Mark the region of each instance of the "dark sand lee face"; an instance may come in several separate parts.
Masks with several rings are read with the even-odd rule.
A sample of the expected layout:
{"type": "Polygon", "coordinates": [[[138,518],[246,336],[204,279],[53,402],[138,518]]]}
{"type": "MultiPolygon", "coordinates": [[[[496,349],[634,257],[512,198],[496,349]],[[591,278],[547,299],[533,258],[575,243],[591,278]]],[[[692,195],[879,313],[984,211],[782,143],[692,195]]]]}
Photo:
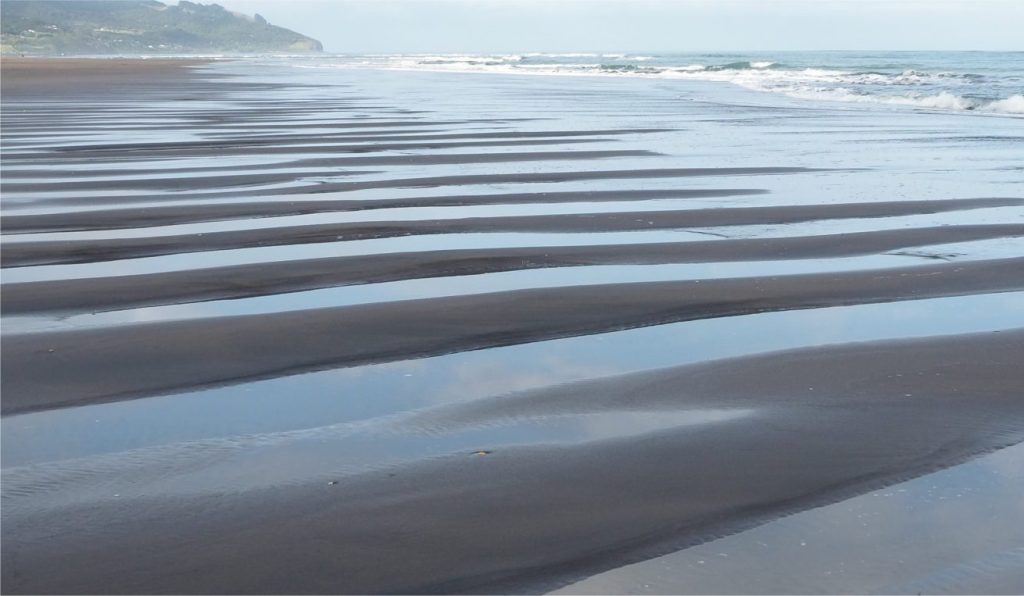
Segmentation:
{"type": "MultiPolygon", "coordinates": [[[[795,139],[773,147],[760,131],[793,125],[804,137],[846,124],[882,143],[890,138],[848,113],[721,101],[679,106],[675,93],[640,82],[338,73],[188,61],[50,61],[3,59],[2,367],[4,592],[8,593],[386,593],[537,592],[727,536],[741,543],[750,528],[942,469],[1024,441],[1024,318],[1018,308],[993,309],[948,335],[943,318],[963,317],[961,300],[1024,296],[1021,205],[1012,184],[986,183],[1005,155],[977,153],[949,175],[904,152],[881,171],[876,153],[841,144],[812,151],[795,139]],[[622,341],[622,329],[671,327],[686,335],[699,322],[752,346],[727,359],[664,355],[664,345],[647,346],[660,366],[596,367],[588,346],[622,341]],[[469,371],[457,371],[443,393],[422,382],[361,384],[357,377],[435,366],[475,351],[526,380],[473,387],[469,371]],[[572,374],[537,379],[516,364],[507,346],[538,350],[559,338],[576,338],[572,374]],[[254,416],[244,404],[231,418],[256,417],[252,431],[218,429],[218,388],[268,392],[258,379],[278,383],[254,416]],[[801,322],[801,313],[876,305],[875,341],[853,342],[854,331],[801,322]],[[275,421],[307,396],[309,372],[351,373],[326,386],[315,427],[275,421]],[[757,335],[768,312],[790,314],[791,350],[761,353],[757,335]],[[172,411],[176,403],[192,404],[161,440],[126,422],[172,411]],[[376,301],[324,305],[318,293],[380,286],[376,301]],[[644,266],[698,265],[709,274],[649,281],[644,266]],[[896,305],[921,302],[932,326],[913,333],[896,305]],[[431,299],[402,294],[416,279],[446,289],[431,299]],[[56,445],[58,456],[41,456],[12,441],[56,445]],[[586,283],[541,284],[544,270],[586,283]],[[254,309],[255,301],[278,298],[286,307],[254,309]],[[114,420],[116,437],[88,428],[114,420]],[[461,279],[478,279],[484,292],[465,290],[461,279]]],[[[984,125],[911,113],[926,131],[984,125]]],[[[780,591],[834,591],[793,577],[780,591]]],[[[989,566],[993,586],[1011,576],[989,566]]],[[[870,572],[854,585],[872,591],[870,572]]]]}

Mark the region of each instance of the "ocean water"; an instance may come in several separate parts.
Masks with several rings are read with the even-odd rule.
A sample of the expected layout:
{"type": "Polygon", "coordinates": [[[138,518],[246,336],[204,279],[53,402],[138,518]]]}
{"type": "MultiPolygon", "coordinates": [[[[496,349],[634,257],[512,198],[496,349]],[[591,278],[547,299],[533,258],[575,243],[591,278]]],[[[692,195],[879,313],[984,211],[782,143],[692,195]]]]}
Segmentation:
{"type": "Polygon", "coordinates": [[[829,52],[700,53],[670,54],[648,53],[535,53],[509,54],[403,54],[329,55],[306,59],[292,58],[307,68],[359,68],[559,75],[624,76],[725,82],[762,92],[781,94],[803,100],[908,106],[927,109],[1013,115],[1024,114],[1024,52],[829,52]]]}

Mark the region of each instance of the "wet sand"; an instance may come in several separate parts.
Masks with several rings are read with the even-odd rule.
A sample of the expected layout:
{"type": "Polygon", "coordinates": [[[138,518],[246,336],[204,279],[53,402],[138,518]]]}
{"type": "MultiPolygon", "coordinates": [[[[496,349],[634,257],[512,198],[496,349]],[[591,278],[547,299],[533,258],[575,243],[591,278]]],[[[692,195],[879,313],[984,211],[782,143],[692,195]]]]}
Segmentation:
{"type": "Polygon", "coordinates": [[[159,394],[185,389],[336,367],[420,357],[682,321],[774,311],[1024,290],[1024,258],[855,272],[741,279],[643,283],[530,290],[257,315],[118,326],[104,329],[11,336],[2,344],[4,414],[159,394]],[[116,363],[117,373],[111,375],[110,363],[116,363]]]}
{"type": "Polygon", "coordinates": [[[2,422],[53,442],[82,443],[77,457],[3,466],[3,586],[9,593],[536,593],[735,533],[793,514],[958,464],[1024,440],[1024,333],[1012,313],[996,332],[943,335],[939,315],[926,336],[853,343],[845,334],[791,324],[804,348],[677,365],[623,375],[587,364],[586,349],[578,346],[573,384],[530,378],[498,350],[570,338],[615,342],[618,330],[743,318],[752,328],[732,341],[754,343],[758,316],[946,298],[955,310],[957,296],[1024,295],[1021,207],[1011,182],[954,186],[986,161],[975,153],[947,173],[938,160],[876,160],[877,148],[782,146],[773,151],[758,126],[795,126],[806,137],[826,126],[871,132],[858,114],[731,103],[680,105],[674,92],[616,82],[481,79],[478,88],[438,75],[263,71],[261,66],[196,61],[3,59],[2,315],[20,320],[2,334],[2,422]],[[301,373],[320,371],[387,374],[389,363],[422,362],[469,352],[494,353],[510,375],[485,374],[485,390],[459,375],[443,401],[393,383],[358,392],[341,379],[326,389],[331,403],[351,403],[352,412],[312,428],[280,428],[106,452],[61,420],[85,424],[178,401],[192,404],[181,434],[216,424],[213,404],[184,397],[223,386],[263,392],[256,380],[278,380],[267,399],[281,411],[293,407],[301,373]],[[364,304],[315,306],[309,291],[415,280],[488,279],[504,272],[521,272],[527,289],[452,290],[438,298],[403,299],[401,292],[364,304]],[[631,282],[625,268],[696,263],[744,268],[741,274],[631,282]],[[243,314],[245,301],[279,295],[293,302],[263,314],[243,314]],[[594,115],[576,101],[561,103],[567,85],[592,86],[594,115]],[[216,303],[221,310],[169,315],[148,306],[216,303]],[[456,86],[436,101],[409,101],[402,90],[435,93],[435,83],[456,86]],[[73,327],[99,311],[121,311],[118,322],[73,327]],[[585,281],[541,288],[542,269],[585,281]],[[804,261],[813,273],[777,274],[780,262],[804,261]],[[405,391],[395,411],[360,410],[405,391]]]}
{"type": "MultiPolygon", "coordinates": [[[[536,184],[599,180],[617,180],[757,175],[812,173],[820,170],[811,168],[771,167],[709,168],[616,170],[498,174],[452,175],[430,177],[398,178],[360,182],[335,182],[277,188],[234,190],[206,193],[193,193],[182,199],[192,201],[282,195],[301,195],[350,192],[380,189],[431,188],[457,186],[512,184],[536,184]]],[[[305,148],[289,148],[273,147],[266,151],[255,149],[243,150],[244,154],[284,153],[290,154],[334,152],[395,151],[417,149],[446,149],[472,146],[485,147],[554,144],[586,142],[582,139],[559,140],[549,139],[538,139],[529,141],[485,141],[461,143],[446,143],[442,145],[408,143],[390,144],[330,146],[316,146],[305,148]]],[[[55,199],[48,202],[55,205],[108,204],[146,201],[143,195],[128,197],[113,195],[78,198],[55,199]]],[[[29,185],[29,191],[47,191],[47,187],[33,188],[29,185]]],[[[167,200],[154,195],[150,200],[167,200]]]]}
{"type": "MultiPolygon", "coordinates": [[[[712,189],[706,190],[676,189],[669,190],[590,191],[576,192],[526,193],[416,197],[405,199],[388,199],[273,201],[253,203],[203,204],[196,205],[71,212],[37,215],[11,215],[0,218],[0,224],[6,233],[119,229],[261,217],[290,216],[381,209],[395,209],[413,207],[438,207],[589,202],[642,201],[662,199],[705,198],[739,196],[767,192],[759,189],[712,189]]],[[[585,152],[561,153],[563,157],[585,152]]]]}
{"type": "Polygon", "coordinates": [[[208,268],[163,273],[6,284],[3,290],[3,307],[6,314],[93,312],[148,306],[252,297],[333,287],[422,278],[478,274],[531,269],[596,265],[728,262],[826,258],[873,254],[942,242],[948,243],[1024,236],[1024,224],[953,226],[788,238],[719,240],[621,245],[431,251],[291,261],[208,268]]]}
{"type": "MultiPolygon", "coordinates": [[[[294,168],[357,165],[424,165],[478,163],[498,163],[520,161],[585,160],[619,157],[633,157],[658,155],[652,152],[639,150],[620,151],[528,152],[508,152],[500,154],[473,154],[376,156],[368,157],[314,158],[289,161],[274,166],[282,168],[294,168]]],[[[135,171],[134,174],[149,174],[157,177],[168,174],[196,173],[227,170],[231,171],[260,170],[268,169],[266,165],[227,165],[178,168],[164,168],[145,171],[135,171]]],[[[121,169],[87,169],[83,170],[51,170],[46,172],[46,178],[58,178],[109,177],[123,174],[121,169]]],[[[32,170],[7,170],[3,176],[7,179],[39,177],[39,172],[32,170]]],[[[125,181],[102,180],[95,183],[94,188],[109,189],[117,186],[103,186],[125,181]]],[[[329,175],[306,172],[291,172],[292,180],[297,176],[329,175]]],[[[40,190],[40,184],[34,186],[25,184],[22,188],[29,190],[40,190]]],[[[338,170],[330,170],[329,174],[336,174],[338,170]]],[[[89,182],[85,182],[86,186],[81,188],[89,188],[89,182]]],[[[375,129],[380,123],[373,123],[375,129]]]]}
{"type": "Polygon", "coordinates": [[[580,444],[495,447],[486,454],[460,453],[407,466],[248,491],[226,502],[218,495],[180,493],[173,485],[187,486],[187,470],[162,489],[170,492],[76,504],[57,497],[58,507],[47,506],[46,476],[7,480],[8,490],[40,501],[6,524],[5,587],[13,592],[66,593],[507,593],[543,591],[598,571],[738,532],[783,514],[818,506],[934,470],[1024,439],[1024,429],[1012,422],[1024,415],[1019,389],[1024,381],[1017,357],[1024,348],[1024,332],[1013,332],[787,352],[609,379],[423,412],[397,424],[438,433],[515,418],[586,415],[590,412],[670,412],[724,409],[750,412],[737,418],[692,429],[580,444]],[[82,521],[69,528],[54,519],[54,512],[82,521]]]}
{"type": "Polygon", "coordinates": [[[5,267],[70,263],[81,263],[203,251],[267,246],[362,240],[417,235],[486,232],[558,232],[573,233],[694,228],[804,222],[824,219],[863,218],[1024,205],[1022,199],[968,199],[968,200],[884,202],[829,205],[699,209],[676,211],[566,214],[559,215],[470,218],[392,222],[387,221],[294,226],[171,236],[93,241],[72,241],[66,240],[8,243],[4,247],[0,262],[5,267]]]}

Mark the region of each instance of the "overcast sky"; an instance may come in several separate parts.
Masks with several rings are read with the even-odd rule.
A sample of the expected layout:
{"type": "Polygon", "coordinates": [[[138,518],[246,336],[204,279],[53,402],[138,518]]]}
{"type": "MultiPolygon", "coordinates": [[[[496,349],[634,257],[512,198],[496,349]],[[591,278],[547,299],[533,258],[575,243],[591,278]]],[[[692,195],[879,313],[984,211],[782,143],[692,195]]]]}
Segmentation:
{"type": "Polygon", "coordinates": [[[329,52],[514,52],[537,51],[717,51],[855,49],[864,50],[1024,50],[1024,0],[200,0],[214,2],[241,13],[260,13],[271,22],[319,39],[329,52]]]}

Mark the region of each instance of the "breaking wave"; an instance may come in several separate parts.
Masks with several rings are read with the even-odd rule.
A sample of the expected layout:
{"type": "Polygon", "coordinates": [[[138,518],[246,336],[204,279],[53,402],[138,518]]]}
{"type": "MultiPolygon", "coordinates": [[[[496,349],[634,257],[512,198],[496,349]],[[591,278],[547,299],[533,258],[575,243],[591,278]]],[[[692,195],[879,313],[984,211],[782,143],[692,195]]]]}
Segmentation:
{"type": "Polygon", "coordinates": [[[533,53],[479,55],[465,54],[414,54],[392,55],[381,54],[335,57],[326,65],[309,64],[305,67],[369,68],[549,75],[610,76],[628,76],[724,82],[761,92],[769,92],[803,100],[906,106],[920,109],[1024,115],[1023,73],[1013,67],[1000,73],[981,74],[958,69],[955,61],[936,62],[935,67],[901,66],[895,55],[893,61],[854,61],[841,56],[831,65],[811,62],[800,56],[780,61],[760,57],[729,60],[727,55],[633,55],[625,53],[533,53]]]}
{"type": "Polygon", "coordinates": [[[844,88],[835,89],[792,89],[780,91],[788,96],[801,99],[835,101],[857,103],[871,103],[893,105],[900,105],[939,110],[971,111],[1012,114],[1024,114],[1024,95],[1015,95],[1005,99],[985,100],[955,95],[949,92],[943,92],[933,95],[912,94],[908,95],[875,95],[859,94],[844,88]]]}

